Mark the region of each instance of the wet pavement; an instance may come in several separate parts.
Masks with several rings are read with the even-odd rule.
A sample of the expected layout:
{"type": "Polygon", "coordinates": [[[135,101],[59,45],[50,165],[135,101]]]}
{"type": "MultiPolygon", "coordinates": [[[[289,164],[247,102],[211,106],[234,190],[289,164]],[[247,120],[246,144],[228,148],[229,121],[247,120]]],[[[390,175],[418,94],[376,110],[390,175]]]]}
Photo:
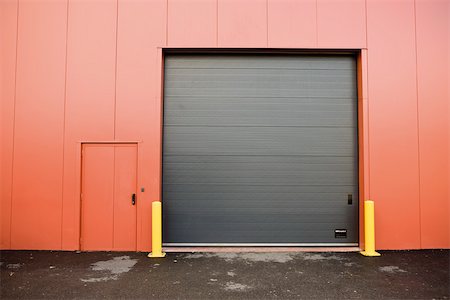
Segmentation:
{"type": "Polygon", "coordinates": [[[93,252],[89,253],[34,251],[0,251],[0,283],[0,299],[20,298],[24,299],[53,298],[73,298],[84,299],[89,298],[204,299],[286,299],[290,298],[315,299],[449,299],[450,289],[450,250],[425,250],[421,251],[382,251],[382,257],[368,258],[356,253],[213,253],[169,254],[166,258],[156,259],[148,259],[145,253],[115,252],[93,252]]]}

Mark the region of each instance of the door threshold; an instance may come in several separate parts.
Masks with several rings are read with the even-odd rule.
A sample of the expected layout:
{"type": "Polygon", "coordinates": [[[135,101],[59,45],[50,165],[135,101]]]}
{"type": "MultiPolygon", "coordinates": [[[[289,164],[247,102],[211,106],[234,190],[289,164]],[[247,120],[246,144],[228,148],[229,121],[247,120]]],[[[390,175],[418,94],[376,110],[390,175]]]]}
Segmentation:
{"type": "Polygon", "coordinates": [[[242,247],[238,246],[234,247],[188,247],[190,246],[182,247],[175,247],[163,247],[163,251],[172,253],[175,252],[183,253],[202,252],[223,253],[227,252],[231,253],[250,252],[358,252],[362,250],[358,247],[275,247],[242,247]]]}

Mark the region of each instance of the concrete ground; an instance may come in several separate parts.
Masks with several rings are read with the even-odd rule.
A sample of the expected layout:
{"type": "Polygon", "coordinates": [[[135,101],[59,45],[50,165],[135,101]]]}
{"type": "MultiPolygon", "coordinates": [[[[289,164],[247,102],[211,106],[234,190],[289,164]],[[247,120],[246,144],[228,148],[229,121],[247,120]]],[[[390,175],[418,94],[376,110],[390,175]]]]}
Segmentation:
{"type": "Polygon", "coordinates": [[[145,253],[134,253],[96,252],[87,253],[36,251],[0,251],[1,271],[1,299],[20,298],[108,298],[203,299],[270,299],[274,298],[329,299],[448,299],[450,286],[449,269],[450,250],[428,250],[426,251],[383,251],[381,257],[370,258],[364,257],[357,253],[212,253],[170,254],[164,259],[148,259],[145,253]]]}

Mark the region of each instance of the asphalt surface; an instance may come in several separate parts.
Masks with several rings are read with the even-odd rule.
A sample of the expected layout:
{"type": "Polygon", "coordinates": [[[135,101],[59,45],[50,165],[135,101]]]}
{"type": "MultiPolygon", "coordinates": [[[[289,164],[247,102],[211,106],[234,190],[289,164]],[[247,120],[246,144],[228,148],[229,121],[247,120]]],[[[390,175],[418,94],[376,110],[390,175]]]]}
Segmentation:
{"type": "Polygon", "coordinates": [[[164,259],[148,259],[145,253],[95,252],[86,253],[37,251],[0,251],[1,299],[76,298],[80,299],[93,298],[200,299],[286,299],[290,298],[315,299],[449,299],[450,289],[449,262],[450,250],[428,250],[424,251],[383,251],[381,257],[369,258],[356,253],[212,253],[170,254],[164,259]]]}

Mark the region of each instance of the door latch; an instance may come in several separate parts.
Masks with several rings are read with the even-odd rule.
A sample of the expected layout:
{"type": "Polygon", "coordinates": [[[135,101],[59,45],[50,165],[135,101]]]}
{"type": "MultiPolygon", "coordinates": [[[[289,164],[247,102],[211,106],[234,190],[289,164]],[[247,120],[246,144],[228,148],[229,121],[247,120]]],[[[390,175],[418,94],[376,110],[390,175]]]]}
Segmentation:
{"type": "Polygon", "coordinates": [[[136,195],[137,194],[133,193],[131,199],[132,206],[133,205],[137,204],[136,203],[136,195]]]}

